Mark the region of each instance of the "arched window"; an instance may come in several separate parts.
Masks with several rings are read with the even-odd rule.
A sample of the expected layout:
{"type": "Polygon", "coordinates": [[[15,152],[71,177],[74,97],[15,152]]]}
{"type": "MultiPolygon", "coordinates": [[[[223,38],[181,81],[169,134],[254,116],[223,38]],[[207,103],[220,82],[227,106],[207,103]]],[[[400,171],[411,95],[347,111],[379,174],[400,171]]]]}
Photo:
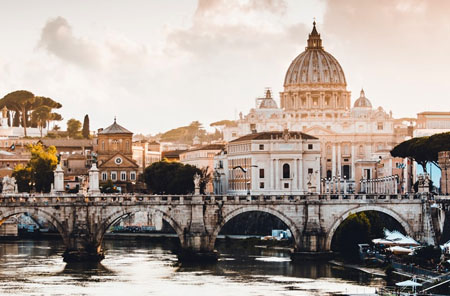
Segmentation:
{"type": "Polygon", "coordinates": [[[105,149],[105,143],[103,140],[101,144],[102,150],[103,152],[105,149]]]}
{"type": "Polygon", "coordinates": [[[288,165],[287,163],[283,165],[283,178],[285,179],[290,178],[290,168],[289,163],[288,165]]]}
{"type": "Polygon", "coordinates": [[[125,144],[126,144],[126,149],[124,150],[129,151],[129,143],[127,140],[125,144]]]}
{"type": "Polygon", "coordinates": [[[332,177],[332,171],[331,170],[327,170],[326,174],[327,178],[327,179],[331,179],[332,177]]]}

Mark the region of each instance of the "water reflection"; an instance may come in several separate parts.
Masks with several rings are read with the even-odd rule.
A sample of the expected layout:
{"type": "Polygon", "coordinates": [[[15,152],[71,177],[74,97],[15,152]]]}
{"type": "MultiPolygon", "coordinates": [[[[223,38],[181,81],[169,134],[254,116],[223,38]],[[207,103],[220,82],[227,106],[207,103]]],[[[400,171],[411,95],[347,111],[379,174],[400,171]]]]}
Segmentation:
{"type": "Polygon", "coordinates": [[[62,260],[61,255],[64,249],[60,241],[35,241],[27,240],[12,242],[0,242],[0,294],[21,295],[51,294],[100,295],[114,295],[118,294],[141,295],[147,294],[162,295],[172,295],[182,293],[186,295],[208,295],[212,292],[217,295],[324,295],[343,292],[363,293],[374,291],[369,286],[379,286],[384,284],[383,280],[375,278],[361,272],[332,265],[326,262],[307,261],[301,262],[291,262],[288,253],[277,250],[247,248],[243,249],[217,246],[221,255],[220,259],[217,263],[204,265],[180,264],[172,251],[178,243],[168,239],[159,242],[136,240],[105,241],[105,246],[107,250],[106,257],[101,263],[91,264],[79,263],[65,264],[62,260]]]}

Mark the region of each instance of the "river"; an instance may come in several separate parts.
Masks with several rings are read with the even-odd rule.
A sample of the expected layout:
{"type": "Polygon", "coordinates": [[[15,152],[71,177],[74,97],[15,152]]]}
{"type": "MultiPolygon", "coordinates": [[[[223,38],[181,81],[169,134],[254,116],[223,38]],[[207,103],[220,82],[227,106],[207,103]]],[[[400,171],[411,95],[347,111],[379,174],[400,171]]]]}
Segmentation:
{"type": "Polygon", "coordinates": [[[222,243],[216,246],[221,255],[220,260],[214,264],[198,266],[186,266],[177,262],[177,258],[171,251],[174,245],[170,238],[162,242],[143,240],[105,240],[106,258],[99,264],[65,264],[60,256],[65,249],[60,240],[23,240],[15,241],[0,241],[0,295],[7,295],[186,295],[228,295],[232,296],[245,295],[327,295],[343,293],[373,293],[376,287],[384,285],[384,280],[356,270],[335,266],[326,262],[291,262],[287,253],[253,248],[245,250],[222,243]]]}

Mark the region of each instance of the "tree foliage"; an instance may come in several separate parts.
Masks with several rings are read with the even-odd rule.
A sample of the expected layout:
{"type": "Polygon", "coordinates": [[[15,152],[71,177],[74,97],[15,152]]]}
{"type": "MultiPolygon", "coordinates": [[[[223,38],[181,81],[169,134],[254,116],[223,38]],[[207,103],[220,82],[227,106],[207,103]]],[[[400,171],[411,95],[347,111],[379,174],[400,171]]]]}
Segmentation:
{"type": "Polygon", "coordinates": [[[210,142],[213,140],[217,140],[221,138],[222,134],[217,130],[212,133],[207,133],[202,124],[198,121],[194,121],[189,124],[191,125],[176,128],[168,131],[160,135],[160,141],[167,142],[172,142],[192,144],[194,138],[197,137],[199,138],[201,142],[210,142]]]}
{"type": "Polygon", "coordinates": [[[186,165],[175,162],[159,161],[152,164],[144,170],[144,180],[147,186],[148,190],[156,194],[186,194],[194,192],[194,183],[193,181],[195,173],[201,175],[200,190],[203,193],[209,180],[206,168],[202,170],[190,165],[186,165]]]}
{"type": "Polygon", "coordinates": [[[81,126],[81,122],[77,120],[72,118],[67,121],[67,132],[69,137],[72,138],[80,138],[81,136],[80,130],[82,125],[81,126]]]}
{"type": "Polygon", "coordinates": [[[29,191],[34,187],[37,192],[48,192],[50,191],[54,176],[53,172],[56,167],[58,160],[56,154],[57,152],[55,147],[53,146],[46,148],[40,143],[27,146],[31,154],[31,158],[26,166],[19,165],[14,169],[13,175],[17,181],[19,192],[29,191]]]}
{"type": "Polygon", "coordinates": [[[237,127],[237,125],[236,121],[228,120],[222,120],[220,121],[214,122],[209,125],[212,127],[218,126],[233,127],[237,127]]]}
{"type": "Polygon", "coordinates": [[[0,101],[0,108],[5,106],[10,110],[14,111],[14,115],[13,126],[19,126],[20,123],[24,129],[24,135],[27,136],[27,126],[48,126],[50,121],[59,120],[63,120],[60,114],[51,112],[54,109],[58,109],[62,107],[61,104],[47,97],[36,96],[31,92],[24,90],[18,90],[5,95],[0,101]],[[40,108],[39,113],[41,117],[36,114],[35,113],[33,121],[33,111],[35,111],[40,108]],[[42,116],[45,114],[45,124],[43,122],[42,116]],[[45,112],[44,111],[43,106],[45,106],[45,112]]]}
{"type": "Polygon", "coordinates": [[[88,139],[90,138],[90,129],[89,116],[86,114],[84,118],[82,129],[82,134],[83,138],[88,139]]]}
{"type": "Polygon", "coordinates": [[[426,167],[429,162],[433,163],[438,166],[438,153],[441,151],[446,151],[450,150],[450,132],[433,135],[429,137],[417,137],[403,142],[394,147],[390,152],[393,157],[412,158],[419,164],[423,167],[424,171],[427,172],[426,167]]]}

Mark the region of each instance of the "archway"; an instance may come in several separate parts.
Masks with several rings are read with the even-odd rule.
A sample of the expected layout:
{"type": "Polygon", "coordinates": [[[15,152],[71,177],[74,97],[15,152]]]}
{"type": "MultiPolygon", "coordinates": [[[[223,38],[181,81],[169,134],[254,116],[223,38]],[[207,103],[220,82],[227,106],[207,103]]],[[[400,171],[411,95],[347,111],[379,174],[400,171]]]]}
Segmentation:
{"type": "Polygon", "coordinates": [[[281,212],[277,210],[269,208],[256,206],[243,206],[232,211],[228,213],[223,217],[221,221],[214,229],[211,236],[210,244],[210,248],[213,249],[218,235],[226,223],[239,215],[251,212],[261,212],[269,214],[277,218],[283,222],[291,232],[296,249],[301,245],[300,241],[301,233],[293,221],[286,216],[281,212]]]}
{"type": "Polygon", "coordinates": [[[147,212],[151,211],[160,214],[163,221],[167,222],[177,235],[180,245],[183,246],[184,242],[183,230],[175,220],[170,217],[167,213],[160,209],[155,208],[139,207],[132,207],[130,208],[118,210],[110,215],[103,222],[98,229],[96,238],[99,245],[101,245],[103,241],[105,235],[108,229],[113,225],[122,219],[128,216],[133,215],[137,213],[143,212],[147,212]]]}
{"type": "Polygon", "coordinates": [[[338,220],[336,220],[327,232],[328,233],[326,243],[326,250],[330,250],[332,241],[337,229],[350,215],[359,213],[364,212],[370,212],[370,211],[383,213],[389,216],[399,223],[403,228],[407,235],[412,236],[414,235],[408,223],[397,213],[391,209],[377,206],[364,206],[353,209],[349,210],[342,215],[338,220]]]}
{"type": "Polygon", "coordinates": [[[22,208],[18,209],[14,208],[16,209],[12,209],[4,210],[0,211],[0,225],[10,217],[19,215],[26,214],[34,221],[38,221],[40,217],[45,219],[47,221],[54,227],[55,227],[63,240],[64,244],[68,246],[69,240],[68,233],[54,215],[40,208],[22,208]]]}

